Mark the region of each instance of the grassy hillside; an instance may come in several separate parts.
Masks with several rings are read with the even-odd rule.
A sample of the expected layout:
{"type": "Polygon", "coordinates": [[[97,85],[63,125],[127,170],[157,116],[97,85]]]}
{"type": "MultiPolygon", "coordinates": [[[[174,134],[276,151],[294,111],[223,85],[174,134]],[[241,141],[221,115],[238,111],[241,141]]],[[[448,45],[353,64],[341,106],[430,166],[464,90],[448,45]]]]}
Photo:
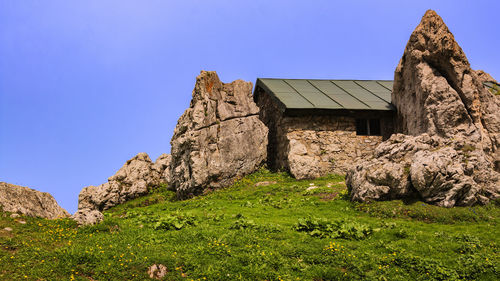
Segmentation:
{"type": "Polygon", "coordinates": [[[12,219],[6,214],[0,215],[0,229],[11,227],[13,231],[0,230],[0,280],[148,280],[147,268],[155,263],[165,265],[169,271],[164,280],[421,280],[449,280],[460,279],[497,280],[499,272],[499,251],[500,229],[498,225],[500,209],[495,203],[485,207],[442,209],[419,202],[380,202],[369,204],[352,203],[345,198],[347,191],[342,177],[334,176],[308,181],[297,181],[284,174],[273,174],[263,170],[241,180],[230,188],[185,201],[174,201],[172,192],[158,190],[150,195],[106,211],[104,222],[98,225],[79,228],[69,219],[51,221],[42,219],[24,217],[12,219]],[[318,188],[307,191],[312,185],[318,188]]]}

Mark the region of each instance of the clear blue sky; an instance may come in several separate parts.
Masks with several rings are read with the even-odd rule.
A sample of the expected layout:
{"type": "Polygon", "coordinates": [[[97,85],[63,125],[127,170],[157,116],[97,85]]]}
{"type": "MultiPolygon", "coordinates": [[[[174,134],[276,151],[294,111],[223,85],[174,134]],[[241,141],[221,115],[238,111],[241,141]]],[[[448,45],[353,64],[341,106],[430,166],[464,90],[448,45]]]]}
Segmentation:
{"type": "Polygon", "coordinates": [[[411,33],[427,9],[435,9],[443,18],[464,50],[475,69],[482,69],[500,79],[499,1],[296,1],[250,0],[170,1],[136,0],[36,1],[0,0],[0,181],[26,186],[52,194],[62,206],[72,213],[76,211],[78,194],[84,186],[102,184],[130,158],[140,152],[147,152],[154,161],[159,155],[170,151],[170,139],[178,118],[188,106],[196,77],[200,70],[216,70],[225,83],[238,78],[254,82],[257,77],[390,79],[411,33]]]}

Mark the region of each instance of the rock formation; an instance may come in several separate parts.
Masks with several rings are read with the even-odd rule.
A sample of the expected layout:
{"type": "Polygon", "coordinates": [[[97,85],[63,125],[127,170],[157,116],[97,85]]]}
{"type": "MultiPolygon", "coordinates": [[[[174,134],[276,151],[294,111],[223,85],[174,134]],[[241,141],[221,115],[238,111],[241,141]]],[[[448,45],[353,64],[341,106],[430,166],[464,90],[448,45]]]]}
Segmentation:
{"type": "Polygon", "coordinates": [[[170,179],[169,169],[170,159],[170,155],[166,154],[162,154],[154,164],[146,153],[140,153],[127,161],[121,169],[114,175],[109,178],[107,183],[96,186],[85,187],[79,194],[78,210],[72,217],[81,224],[93,224],[102,220],[102,215],[100,212],[127,201],[146,194],[154,187],[162,183],[168,183],[170,179]]]}
{"type": "Polygon", "coordinates": [[[49,219],[53,219],[69,217],[69,213],[58,205],[53,196],[48,193],[37,191],[29,188],[6,183],[4,182],[0,182],[0,210],[8,212],[24,214],[24,215],[36,217],[41,217],[49,219]]]}
{"type": "Polygon", "coordinates": [[[500,195],[500,171],[495,167],[500,159],[498,151],[500,147],[500,101],[482,83],[495,80],[482,71],[473,71],[464,53],[440,17],[434,11],[428,10],[411,36],[395,73],[394,86],[392,100],[398,110],[396,125],[396,130],[402,134],[393,135],[390,139],[377,147],[374,158],[357,164],[348,172],[346,181],[351,190],[351,198],[358,201],[392,199],[415,195],[420,197],[427,202],[446,207],[484,203],[500,195]]]}
{"type": "Polygon", "coordinates": [[[150,278],[160,280],[164,278],[164,277],[168,272],[168,271],[167,267],[161,264],[153,264],[153,265],[149,267],[147,272],[150,278]]]}
{"type": "Polygon", "coordinates": [[[152,169],[158,172],[160,177],[160,182],[165,183],[169,183],[171,182],[170,171],[171,155],[169,154],[161,154],[156,160],[153,166],[152,165],[152,169]]]}
{"type": "Polygon", "coordinates": [[[101,211],[93,209],[86,208],[84,209],[79,209],[72,217],[78,224],[83,225],[92,225],[96,224],[100,222],[104,219],[104,216],[101,211]]]}
{"type": "Polygon", "coordinates": [[[267,138],[268,129],[258,118],[258,108],[252,100],[252,83],[238,80],[228,84],[222,83],[215,72],[202,71],[197,78],[190,106],[180,118],[176,127],[171,142],[172,160],[170,168],[171,178],[171,184],[181,199],[200,193],[206,188],[217,188],[229,186],[236,179],[254,171],[266,160],[267,138]]]}

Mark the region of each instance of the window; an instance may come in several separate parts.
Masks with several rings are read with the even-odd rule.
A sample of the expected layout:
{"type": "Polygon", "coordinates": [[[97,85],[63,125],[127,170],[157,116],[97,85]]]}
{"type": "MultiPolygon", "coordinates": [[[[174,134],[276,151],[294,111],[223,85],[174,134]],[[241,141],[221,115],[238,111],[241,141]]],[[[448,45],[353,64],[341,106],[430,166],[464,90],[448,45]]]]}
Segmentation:
{"type": "Polygon", "coordinates": [[[381,135],[380,119],[369,119],[369,135],[381,135]]]}
{"type": "Polygon", "coordinates": [[[380,119],[356,119],[356,134],[359,135],[381,135],[381,132],[380,119]]]}
{"type": "Polygon", "coordinates": [[[366,119],[356,119],[356,134],[359,135],[368,135],[368,128],[367,124],[366,119]]]}

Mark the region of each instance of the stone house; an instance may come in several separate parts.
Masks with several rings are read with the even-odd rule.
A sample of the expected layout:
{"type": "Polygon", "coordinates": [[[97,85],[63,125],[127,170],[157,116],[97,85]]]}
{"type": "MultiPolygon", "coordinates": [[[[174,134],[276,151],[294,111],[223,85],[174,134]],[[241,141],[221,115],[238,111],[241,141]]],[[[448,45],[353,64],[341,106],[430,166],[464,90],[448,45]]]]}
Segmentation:
{"type": "Polygon", "coordinates": [[[333,173],[344,174],[352,163],[358,158],[371,156],[376,146],[383,140],[389,137],[393,131],[393,121],[395,110],[391,103],[392,81],[382,80],[317,80],[295,79],[267,79],[259,78],[256,83],[254,94],[254,100],[260,109],[259,117],[269,129],[268,140],[268,166],[273,170],[288,170],[296,179],[313,178],[333,173]]]}

